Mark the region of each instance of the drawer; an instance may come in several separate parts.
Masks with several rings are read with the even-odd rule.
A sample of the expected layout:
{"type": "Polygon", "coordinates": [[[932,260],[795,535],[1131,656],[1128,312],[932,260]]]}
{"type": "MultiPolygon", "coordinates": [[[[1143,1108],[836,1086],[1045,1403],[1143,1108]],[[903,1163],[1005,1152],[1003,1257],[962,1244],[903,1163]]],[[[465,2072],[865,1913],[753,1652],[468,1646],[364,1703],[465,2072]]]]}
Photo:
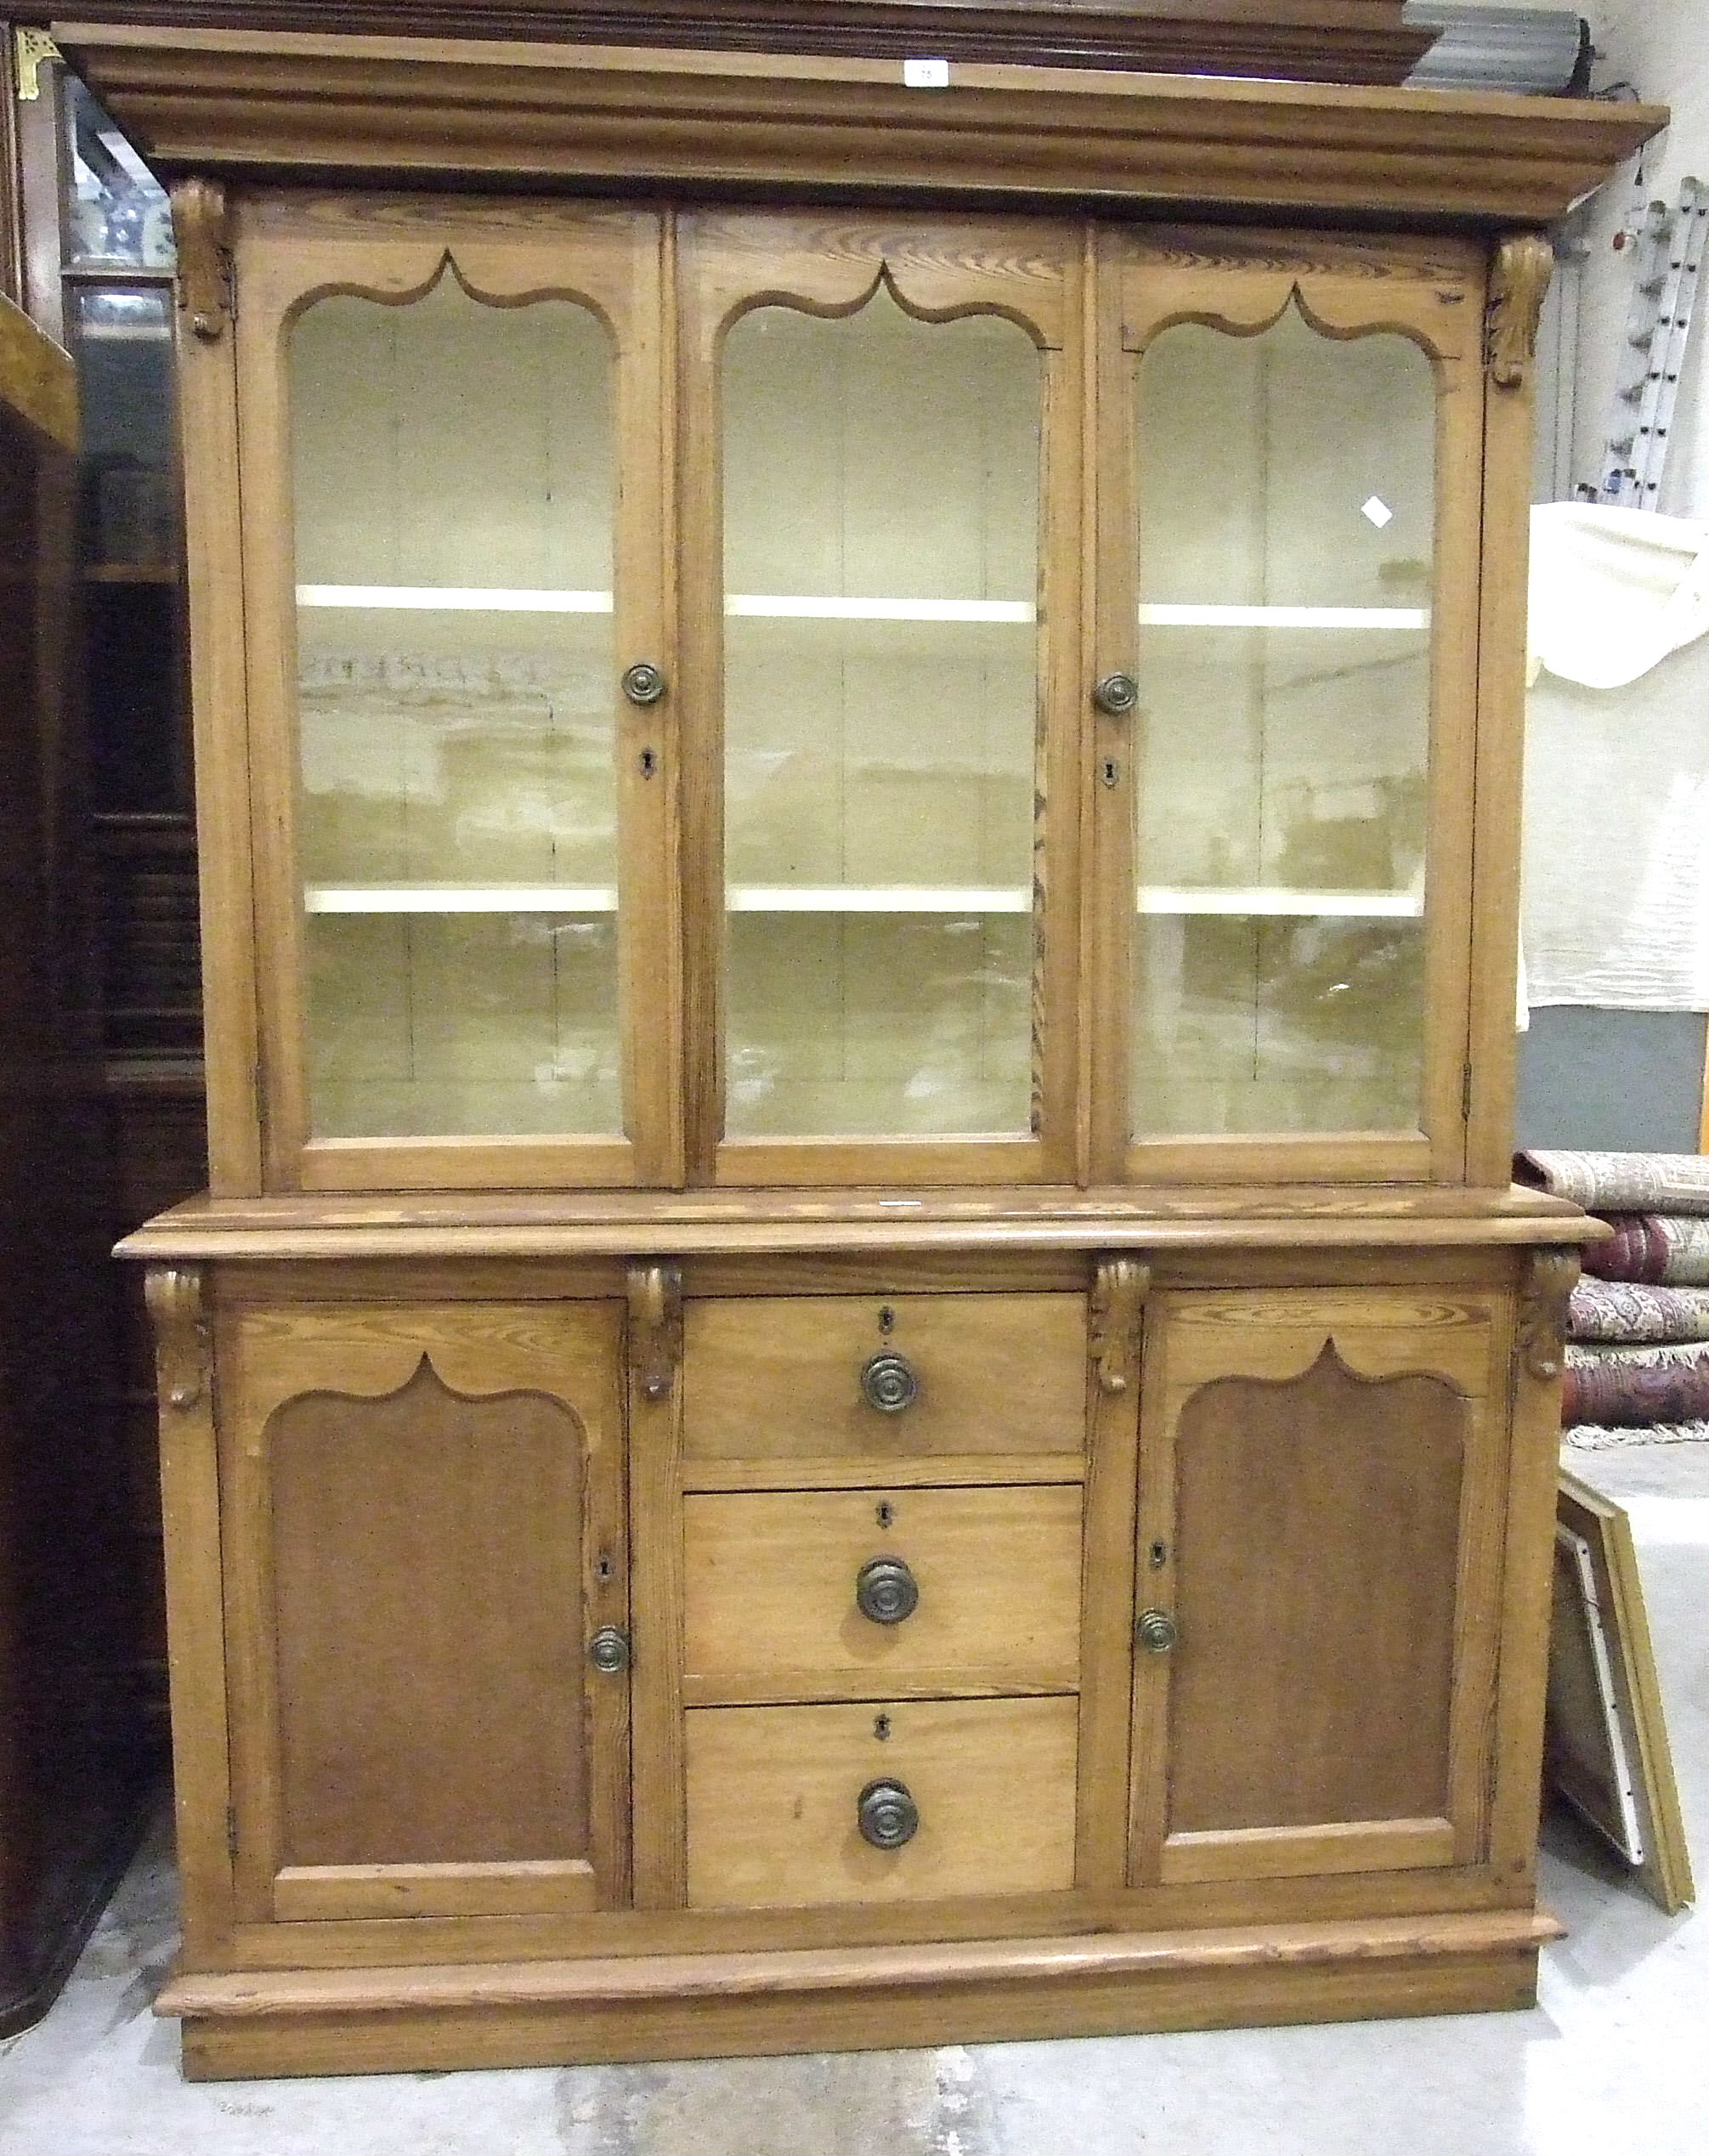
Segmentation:
{"type": "Polygon", "coordinates": [[[684,1451],[691,1487],[694,1462],[869,1458],[879,1464],[954,1456],[1081,1457],[1087,1398],[1087,1299],[1073,1293],[853,1296],[691,1299],[684,1315],[684,1451]],[[918,1386],[911,1402],[893,1412],[870,1406],[862,1392],[862,1371],[880,1354],[902,1357],[918,1386]]]}
{"type": "Polygon", "coordinates": [[[1015,1487],[879,1490],[691,1496],[685,1500],[685,1698],[689,1704],[1077,1689],[1078,1661],[1082,1489],[1072,1485],[1015,1487]],[[863,1614],[858,1598],[863,1570],[887,1559],[893,1570],[867,1573],[865,1593],[877,1616],[863,1614]],[[897,1621],[881,1621],[911,1593],[918,1599],[897,1621]]]}
{"type": "Polygon", "coordinates": [[[1058,1698],[695,1709],[685,1715],[688,1901],[693,1907],[776,1906],[1062,1891],[1073,1885],[1077,1700],[1058,1698]],[[874,1847],[861,1833],[860,1798],[874,1783],[900,1785],[918,1819],[909,1838],[897,1847],[874,1847]]]}

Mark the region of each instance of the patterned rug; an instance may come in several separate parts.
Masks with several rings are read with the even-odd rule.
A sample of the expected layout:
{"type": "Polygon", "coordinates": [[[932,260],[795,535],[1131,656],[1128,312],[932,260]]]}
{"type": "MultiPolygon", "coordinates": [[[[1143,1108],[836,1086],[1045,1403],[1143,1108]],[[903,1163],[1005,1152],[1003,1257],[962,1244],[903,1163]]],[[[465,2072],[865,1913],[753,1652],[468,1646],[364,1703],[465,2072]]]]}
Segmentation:
{"type": "Polygon", "coordinates": [[[1670,1285],[1709,1285],[1709,1216],[1640,1214],[1611,1216],[1609,1223],[1615,1231],[1611,1237],[1584,1250],[1583,1264],[1586,1273],[1606,1280],[1670,1285]]]}
{"type": "Polygon", "coordinates": [[[1515,1180],[1568,1199],[1593,1212],[1709,1215],[1709,1155],[1657,1152],[1586,1152],[1532,1149],[1515,1155],[1515,1180]]]}
{"type": "Polygon", "coordinates": [[[1570,1342],[1635,1345],[1709,1340],[1709,1287],[1671,1287],[1582,1278],[1573,1288],[1569,1306],[1567,1333],[1570,1342]]]}
{"type": "Polygon", "coordinates": [[[1569,1347],[1564,1378],[1561,1420],[1570,1425],[1661,1425],[1709,1423],[1709,1349],[1691,1344],[1636,1348],[1569,1347]]]}

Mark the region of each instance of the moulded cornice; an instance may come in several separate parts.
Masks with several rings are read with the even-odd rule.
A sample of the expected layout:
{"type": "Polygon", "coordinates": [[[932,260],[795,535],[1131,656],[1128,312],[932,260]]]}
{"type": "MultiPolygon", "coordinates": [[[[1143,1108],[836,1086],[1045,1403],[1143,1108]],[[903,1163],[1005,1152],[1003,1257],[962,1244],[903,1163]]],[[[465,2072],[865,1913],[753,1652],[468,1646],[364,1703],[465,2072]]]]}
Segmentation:
{"type": "Polygon", "coordinates": [[[388,184],[444,176],[536,184],[661,185],[700,192],[892,195],[1123,205],[1537,226],[1559,218],[1667,122],[1665,109],[1629,104],[1002,65],[954,66],[948,89],[908,89],[897,62],[744,53],[142,29],[66,23],[54,34],[127,131],[164,173],[332,173],[388,184]]]}
{"type": "MultiPolygon", "coordinates": [[[[184,27],[546,41],[891,56],[927,54],[962,59],[1156,70],[1343,82],[1400,82],[1438,34],[1404,21],[1403,0],[1272,0],[1255,9],[1248,0],[85,0],[85,20],[184,27]]],[[[25,21],[44,20],[54,11],[28,0],[14,0],[11,13],[25,21]]]]}

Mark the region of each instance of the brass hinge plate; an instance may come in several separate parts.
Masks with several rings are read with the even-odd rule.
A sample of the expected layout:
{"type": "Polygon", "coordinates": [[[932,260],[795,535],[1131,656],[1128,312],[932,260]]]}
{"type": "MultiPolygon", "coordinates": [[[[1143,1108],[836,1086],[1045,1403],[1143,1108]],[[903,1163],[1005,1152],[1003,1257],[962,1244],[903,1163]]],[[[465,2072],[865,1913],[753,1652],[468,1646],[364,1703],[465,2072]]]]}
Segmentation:
{"type": "Polygon", "coordinates": [[[16,98],[19,102],[35,102],[41,97],[41,67],[62,57],[56,44],[48,31],[39,28],[19,27],[14,31],[14,51],[16,98]]]}

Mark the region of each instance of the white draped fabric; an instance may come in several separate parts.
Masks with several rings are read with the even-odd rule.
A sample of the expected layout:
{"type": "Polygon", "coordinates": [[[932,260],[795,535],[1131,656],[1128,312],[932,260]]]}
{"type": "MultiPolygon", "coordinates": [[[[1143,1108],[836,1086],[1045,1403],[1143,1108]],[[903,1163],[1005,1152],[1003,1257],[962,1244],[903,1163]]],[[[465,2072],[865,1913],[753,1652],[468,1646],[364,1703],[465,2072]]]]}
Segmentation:
{"type": "Polygon", "coordinates": [[[1529,1003],[1664,1010],[1709,1008],[1709,523],[1592,505],[1547,504],[1532,511],[1530,601],[1531,656],[1526,761],[1523,935],[1529,1003]]]}

